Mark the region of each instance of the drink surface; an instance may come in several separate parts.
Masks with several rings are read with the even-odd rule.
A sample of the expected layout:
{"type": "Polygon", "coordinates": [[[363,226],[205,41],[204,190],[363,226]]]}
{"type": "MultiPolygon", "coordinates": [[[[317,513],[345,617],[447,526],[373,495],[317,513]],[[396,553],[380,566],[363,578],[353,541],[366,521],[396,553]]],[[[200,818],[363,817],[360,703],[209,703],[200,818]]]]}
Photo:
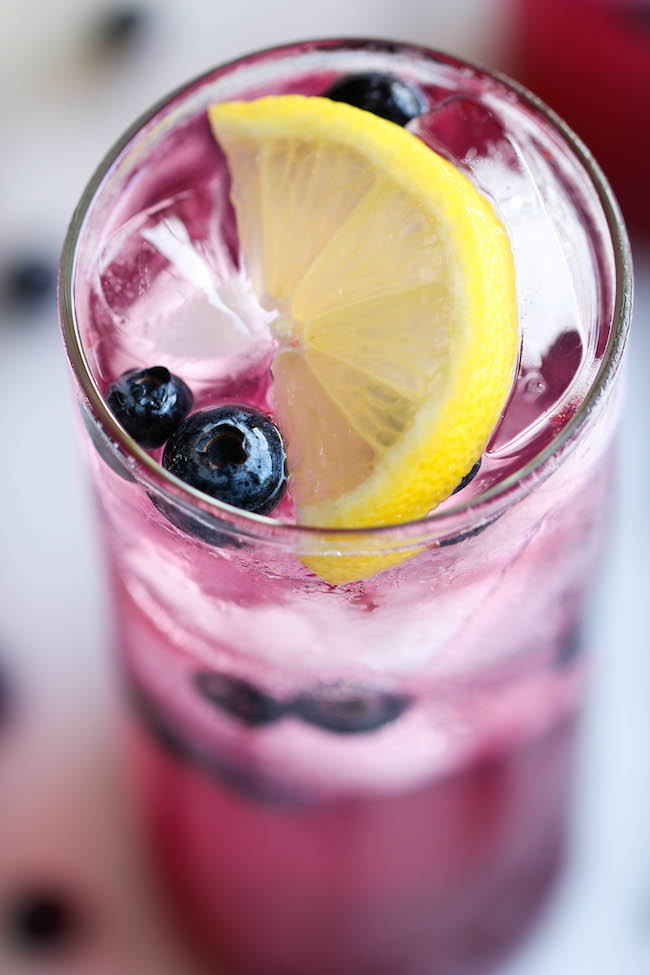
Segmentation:
{"type": "MultiPolygon", "coordinates": [[[[154,841],[171,884],[201,942],[239,973],[315,975],[336,970],[351,975],[460,975],[483,972],[528,924],[543,897],[560,854],[574,721],[582,682],[580,620],[602,544],[603,520],[609,499],[614,401],[594,419],[562,464],[499,514],[411,551],[411,558],[361,581],[333,587],[308,569],[298,548],[243,534],[203,541],[174,526],[89,414],[87,443],[114,582],[117,631],[132,706],[134,753],[154,841]]],[[[510,398],[472,480],[441,509],[470,499],[518,472],[552,442],[579,409],[603,361],[613,320],[614,268],[606,222],[593,186],[555,127],[500,83],[455,62],[361,47],[347,51],[264,60],[224,87],[224,99],[288,92],[319,95],[342,74],[388,68],[419,88],[426,108],[408,128],[459,167],[490,200],[510,235],[516,267],[521,349],[510,398]]],[[[101,392],[124,370],[163,364],[192,388],[195,410],[235,402],[274,415],[272,313],[258,305],[240,254],[228,171],[204,112],[221,92],[199,86],[175,104],[184,107],[172,125],[154,121],[108,177],[84,229],[76,281],[77,315],[86,359],[101,392]]],[[[296,513],[290,489],[272,517],[291,524],[296,513]]]]}
{"type": "MultiPolygon", "coordinates": [[[[275,315],[258,305],[240,255],[227,166],[202,111],[164,135],[153,153],[137,166],[96,243],[95,259],[86,279],[78,284],[90,315],[83,321],[85,345],[92,370],[102,390],[124,369],[162,363],[192,386],[196,409],[235,401],[275,414],[271,365],[277,342],[270,326],[275,315]]],[[[604,250],[594,258],[584,215],[598,221],[599,213],[587,188],[576,188],[572,160],[551,129],[540,131],[527,109],[493,85],[478,86],[476,79],[442,68],[436,84],[420,85],[427,110],[409,123],[409,129],[463,171],[492,203],[508,231],[515,259],[522,349],[509,402],[483,454],[481,469],[461,498],[466,501],[516,472],[548,445],[577,409],[601,362],[607,337],[595,328],[602,301],[612,297],[597,293],[593,263],[611,259],[604,250]]],[[[332,81],[332,74],[291,79],[291,92],[320,95],[332,81]]],[[[272,516],[285,520],[294,518],[290,489],[286,501],[272,516]]],[[[607,232],[601,222],[596,234],[607,232]]]]}

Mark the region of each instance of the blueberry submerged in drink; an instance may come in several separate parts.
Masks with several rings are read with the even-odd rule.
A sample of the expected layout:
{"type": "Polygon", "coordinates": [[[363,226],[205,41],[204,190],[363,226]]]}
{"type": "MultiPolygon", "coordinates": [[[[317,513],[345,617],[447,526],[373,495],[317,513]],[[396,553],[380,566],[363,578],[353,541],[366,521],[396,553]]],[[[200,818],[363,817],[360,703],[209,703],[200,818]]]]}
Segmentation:
{"type": "Polygon", "coordinates": [[[166,445],[162,461],[166,469],[197,489],[232,506],[260,514],[268,514],[280,503],[286,490],[286,461],[283,441],[277,427],[264,414],[246,407],[228,405],[195,413],[180,425],[166,445]]]}
{"type": "Polygon", "coordinates": [[[115,591],[122,659],[131,685],[132,751],[151,833],[169,887],[214,966],[236,973],[355,975],[360,972],[483,974],[512,949],[539,911],[562,856],[574,726],[583,667],[573,666],[574,642],[598,559],[609,509],[619,364],[629,315],[626,237],[599,174],[579,144],[527,94],[453,58],[386,42],[324,41],[275,50],[210,73],[163,105],[110,156],[72,225],[61,269],[61,318],[75,378],[93,418],[92,469],[115,591]],[[99,443],[128,465],[129,481],[95,461],[99,443]]]}
{"type": "Polygon", "coordinates": [[[283,714],[284,710],[281,704],[247,681],[222,673],[202,670],[194,676],[194,684],[203,699],[215,708],[247,726],[253,727],[267,725],[279,719],[283,714]]]}
{"type": "Polygon", "coordinates": [[[379,116],[400,125],[404,125],[423,112],[426,104],[422,94],[418,89],[397,77],[378,73],[370,73],[343,77],[323,92],[323,97],[346,103],[379,116]]]}
{"type": "Polygon", "coordinates": [[[340,734],[364,734],[376,731],[399,718],[409,705],[408,696],[375,690],[369,687],[341,684],[325,684],[300,693],[290,704],[290,712],[316,727],[340,734]]]}

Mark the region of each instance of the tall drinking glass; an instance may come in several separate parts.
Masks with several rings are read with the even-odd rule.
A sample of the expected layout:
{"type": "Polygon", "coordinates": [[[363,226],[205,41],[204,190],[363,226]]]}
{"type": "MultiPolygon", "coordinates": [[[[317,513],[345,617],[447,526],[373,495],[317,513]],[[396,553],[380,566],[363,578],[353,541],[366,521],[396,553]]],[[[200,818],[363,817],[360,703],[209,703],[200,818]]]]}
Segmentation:
{"type": "Polygon", "coordinates": [[[226,972],[253,975],[465,975],[487,971],[520,938],[538,911],[562,857],[573,740],[586,663],[580,628],[611,508],[612,441],[619,410],[619,370],[630,315],[631,279],[628,246],[616,203],[590,154],[561,122],[529,93],[503,78],[422,47],[345,39],[304,43],[262,52],[211,71],[161,101],[123,136],[94,174],[73,217],[60,268],[60,315],[85,429],[84,438],[112,580],[117,642],[130,718],[131,750],[152,843],[172,896],[196,941],[226,972]],[[387,72],[417,89],[424,111],[408,128],[466,172],[493,204],[508,231],[514,252],[522,339],[513,390],[474,479],[424,520],[393,526],[333,531],[294,524],[289,507],[278,519],[239,511],[199,493],[161,467],[159,450],[145,451],[125,432],[106,405],[106,386],[124,370],[162,364],[190,384],[197,408],[232,400],[269,411],[271,375],[265,355],[247,359],[207,302],[196,260],[216,278],[242,273],[226,165],[205,120],[210,103],[285,92],[320,94],[342,75],[387,72]],[[312,568],[346,559],[385,568],[343,585],[327,584],[312,568]]]}

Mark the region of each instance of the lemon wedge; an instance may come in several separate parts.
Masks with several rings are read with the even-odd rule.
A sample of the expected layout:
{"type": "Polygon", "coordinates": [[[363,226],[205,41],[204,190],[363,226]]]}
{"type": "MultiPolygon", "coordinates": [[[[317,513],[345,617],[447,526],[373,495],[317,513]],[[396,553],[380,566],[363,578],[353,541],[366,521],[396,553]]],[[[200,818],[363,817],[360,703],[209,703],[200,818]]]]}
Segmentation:
{"type": "MultiPolygon", "coordinates": [[[[464,175],[403,128],[359,109],[323,98],[285,95],[212,105],[208,113],[214,135],[227,157],[243,256],[260,303],[278,313],[273,326],[279,344],[273,367],[276,415],[287,443],[292,490],[300,523],[337,529],[397,523],[422,517],[447,497],[479,458],[503,408],[511,385],[518,344],[514,265],[508,237],[492,207],[464,175]]],[[[368,567],[345,557],[338,569],[317,570],[332,582],[367,574],[368,567]]]]}

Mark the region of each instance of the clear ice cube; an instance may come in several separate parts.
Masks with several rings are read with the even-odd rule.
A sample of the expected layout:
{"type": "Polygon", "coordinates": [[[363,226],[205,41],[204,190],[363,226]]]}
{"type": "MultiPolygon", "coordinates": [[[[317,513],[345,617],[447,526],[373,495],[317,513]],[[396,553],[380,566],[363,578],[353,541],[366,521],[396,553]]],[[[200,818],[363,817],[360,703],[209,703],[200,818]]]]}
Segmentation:
{"type": "MultiPolygon", "coordinates": [[[[522,129],[520,142],[507,133],[506,124],[489,104],[461,95],[448,98],[409,125],[410,130],[465,173],[494,206],[508,233],[513,249],[522,340],[520,360],[506,415],[492,436],[486,455],[502,460],[531,446],[551,415],[568,396],[580,366],[588,320],[579,306],[574,270],[580,263],[569,247],[589,246],[567,197],[563,197],[557,179],[541,149],[522,129]]],[[[483,488],[491,470],[487,464],[480,479],[483,488]]]]}
{"type": "Polygon", "coordinates": [[[129,367],[162,363],[191,382],[209,382],[214,391],[219,385],[267,368],[273,342],[269,325],[274,316],[259,305],[245,270],[236,263],[220,220],[218,192],[209,203],[210,220],[198,222],[193,214],[207,203],[189,190],[131,217],[106,243],[97,266],[96,296],[112,326],[112,359],[108,371],[112,376],[129,367]]]}

